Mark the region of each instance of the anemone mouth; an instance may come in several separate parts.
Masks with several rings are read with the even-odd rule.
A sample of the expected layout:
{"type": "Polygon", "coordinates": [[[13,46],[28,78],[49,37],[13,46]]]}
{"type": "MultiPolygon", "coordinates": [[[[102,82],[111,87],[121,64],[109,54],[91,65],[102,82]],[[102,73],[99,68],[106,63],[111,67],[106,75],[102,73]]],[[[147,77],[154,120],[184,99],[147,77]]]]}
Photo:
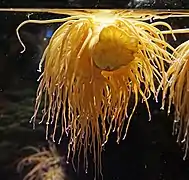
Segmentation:
{"type": "Polygon", "coordinates": [[[118,27],[114,25],[109,25],[107,26],[102,28],[98,35],[96,44],[94,45],[92,53],[92,59],[94,63],[99,69],[108,71],[112,71],[118,69],[123,66],[127,66],[131,61],[135,59],[135,54],[138,50],[138,46],[139,42],[137,38],[131,35],[130,36],[128,35],[122,30],[118,27]]]}

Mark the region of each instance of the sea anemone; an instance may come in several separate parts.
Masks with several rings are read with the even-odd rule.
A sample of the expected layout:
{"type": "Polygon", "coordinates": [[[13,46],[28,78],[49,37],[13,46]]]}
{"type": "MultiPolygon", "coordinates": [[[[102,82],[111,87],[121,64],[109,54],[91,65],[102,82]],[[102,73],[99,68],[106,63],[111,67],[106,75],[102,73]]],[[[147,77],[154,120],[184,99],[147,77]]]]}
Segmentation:
{"type": "MultiPolygon", "coordinates": [[[[83,146],[84,149],[85,165],[86,169],[88,166],[87,154],[89,149],[93,156],[95,165],[95,170],[101,170],[101,156],[102,146],[107,142],[110,131],[117,131],[117,142],[119,143],[121,137],[125,138],[132,117],[135,111],[140,96],[145,103],[149,114],[149,119],[151,118],[148,100],[152,93],[157,102],[158,91],[165,85],[167,76],[165,72],[164,63],[168,63],[172,62],[174,49],[165,40],[161,30],[156,26],[162,26],[172,31],[170,25],[164,22],[159,21],[151,23],[145,21],[152,19],[153,15],[146,15],[138,13],[111,13],[111,11],[100,11],[95,13],[80,15],[74,15],[63,19],[45,20],[28,20],[20,24],[17,30],[18,37],[25,50],[25,47],[20,38],[18,31],[25,23],[35,23],[42,24],[63,22],[63,23],[54,33],[47,47],[44,52],[39,69],[43,69],[40,79],[40,83],[38,88],[34,115],[30,121],[35,125],[41,101],[44,99],[44,103],[43,116],[39,123],[46,122],[46,139],[51,132],[49,126],[53,127],[52,137],[54,142],[58,123],[60,122],[62,131],[59,142],[64,134],[69,134],[68,157],[74,157],[77,150],[79,155],[83,146]],[[128,106],[132,95],[134,95],[134,104],[130,113],[128,113],[128,106]],[[127,125],[124,127],[125,121],[127,125]],[[157,82],[157,87],[154,83],[157,82]]],[[[162,16],[162,19],[166,17],[162,16]]]]}
{"type": "Polygon", "coordinates": [[[178,134],[177,138],[177,142],[180,143],[184,143],[185,147],[185,152],[184,159],[186,158],[188,150],[189,136],[189,131],[188,133],[189,127],[189,41],[186,41],[177,47],[176,50],[177,54],[173,56],[175,56],[176,60],[174,60],[172,64],[169,68],[167,72],[168,81],[163,91],[163,102],[162,109],[164,109],[165,103],[165,99],[169,89],[170,92],[169,95],[168,115],[170,113],[171,105],[172,104],[174,105],[175,109],[175,118],[173,128],[173,132],[174,134],[178,134]]]}
{"type": "Polygon", "coordinates": [[[40,149],[33,147],[26,147],[25,149],[31,150],[35,151],[35,153],[26,157],[19,162],[17,167],[17,171],[20,172],[27,166],[33,167],[31,169],[24,178],[24,180],[35,180],[33,179],[42,180],[64,180],[65,178],[65,174],[63,169],[61,165],[62,165],[62,162],[63,158],[59,156],[59,155],[54,144],[50,143],[49,146],[49,150],[48,150],[45,148],[40,149]]]}

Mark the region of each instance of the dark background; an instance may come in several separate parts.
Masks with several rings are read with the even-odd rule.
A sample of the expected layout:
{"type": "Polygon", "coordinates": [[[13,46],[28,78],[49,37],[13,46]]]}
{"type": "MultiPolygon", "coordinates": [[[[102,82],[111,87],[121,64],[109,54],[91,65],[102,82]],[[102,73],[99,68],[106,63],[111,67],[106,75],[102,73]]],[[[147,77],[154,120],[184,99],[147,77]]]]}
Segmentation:
{"type": "MultiPolygon", "coordinates": [[[[25,54],[19,54],[22,49],[17,39],[15,31],[16,27],[23,21],[27,19],[50,19],[64,17],[63,15],[57,15],[42,13],[24,13],[0,12],[0,102],[0,180],[18,180],[24,178],[16,172],[16,163],[26,154],[20,149],[28,145],[39,146],[48,145],[45,140],[44,127],[39,125],[36,130],[32,130],[32,126],[28,122],[33,112],[33,105],[35,96],[35,92],[38,84],[37,79],[39,75],[37,71],[39,61],[42,53],[48,41],[46,34],[47,30],[51,28],[54,30],[58,25],[53,26],[27,25],[23,27],[21,33],[27,48],[25,54]]],[[[103,153],[103,168],[104,180],[185,180],[189,179],[189,160],[183,161],[183,152],[181,147],[176,142],[176,137],[172,135],[172,129],[173,115],[167,116],[165,111],[160,111],[160,103],[156,104],[151,98],[150,103],[152,115],[152,121],[148,122],[148,115],[144,104],[139,103],[131,124],[127,138],[118,145],[116,141],[115,133],[111,135],[103,153]]],[[[31,8],[33,7],[38,8],[44,7],[53,8],[137,8],[163,9],[187,9],[189,6],[189,1],[172,0],[146,0],[142,1],[138,0],[125,1],[113,0],[115,1],[102,0],[99,3],[93,0],[73,0],[65,1],[60,1],[0,1],[0,8],[24,7],[31,8]]],[[[90,169],[87,175],[81,167],[79,174],[74,172],[71,165],[64,165],[67,172],[68,179],[79,180],[93,180],[93,175],[90,169]]],[[[170,22],[173,27],[189,27],[188,19],[177,19],[170,22]]],[[[65,154],[66,143],[62,143],[61,145],[57,145],[58,150],[61,155],[65,154]]],[[[185,40],[188,39],[186,35],[181,35],[178,39],[179,44],[185,40]]]]}

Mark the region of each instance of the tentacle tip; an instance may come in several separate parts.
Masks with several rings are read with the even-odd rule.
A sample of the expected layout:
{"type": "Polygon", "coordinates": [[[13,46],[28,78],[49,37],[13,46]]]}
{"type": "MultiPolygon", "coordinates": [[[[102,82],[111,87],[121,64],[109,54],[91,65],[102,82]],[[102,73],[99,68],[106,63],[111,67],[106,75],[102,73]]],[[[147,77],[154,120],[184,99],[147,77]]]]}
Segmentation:
{"type": "Polygon", "coordinates": [[[54,137],[52,135],[52,142],[55,143],[56,142],[54,137]]]}
{"type": "Polygon", "coordinates": [[[127,130],[123,138],[121,139],[124,140],[125,140],[127,134],[127,130]]]}
{"type": "Polygon", "coordinates": [[[25,48],[19,53],[23,54],[25,52],[26,48],[25,48]]]}
{"type": "Polygon", "coordinates": [[[105,144],[107,143],[107,140],[106,140],[102,143],[102,147],[106,145],[105,144]]]}
{"type": "Polygon", "coordinates": [[[119,144],[120,143],[120,139],[117,139],[116,143],[119,144]]]}
{"type": "Polygon", "coordinates": [[[62,138],[63,137],[59,138],[58,144],[60,144],[62,139],[62,138]]]}
{"type": "Polygon", "coordinates": [[[38,122],[39,125],[42,124],[43,120],[42,120],[38,122]]]}
{"type": "Polygon", "coordinates": [[[176,41],[177,41],[177,39],[175,35],[173,33],[173,40],[176,41]]]}
{"type": "Polygon", "coordinates": [[[163,105],[160,109],[160,110],[164,110],[164,109],[163,105]]]}

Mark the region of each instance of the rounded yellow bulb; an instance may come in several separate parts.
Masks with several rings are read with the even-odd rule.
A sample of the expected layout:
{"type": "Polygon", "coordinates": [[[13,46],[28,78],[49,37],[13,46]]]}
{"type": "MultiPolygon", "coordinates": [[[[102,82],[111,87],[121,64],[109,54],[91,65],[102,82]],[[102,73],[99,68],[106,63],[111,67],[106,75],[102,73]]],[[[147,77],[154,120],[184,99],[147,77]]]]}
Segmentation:
{"type": "Polygon", "coordinates": [[[96,66],[101,69],[104,70],[108,70],[110,71],[118,69],[122,66],[124,66],[128,65],[131,61],[135,59],[134,53],[135,54],[138,50],[138,45],[139,43],[137,38],[133,36],[128,36],[124,31],[117,27],[113,25],[109,25],[109,26],[104,27],[100,32],[98,36],[98,40],[96,44],[94,46],[92,54],[92,59],[96,66]]]}

